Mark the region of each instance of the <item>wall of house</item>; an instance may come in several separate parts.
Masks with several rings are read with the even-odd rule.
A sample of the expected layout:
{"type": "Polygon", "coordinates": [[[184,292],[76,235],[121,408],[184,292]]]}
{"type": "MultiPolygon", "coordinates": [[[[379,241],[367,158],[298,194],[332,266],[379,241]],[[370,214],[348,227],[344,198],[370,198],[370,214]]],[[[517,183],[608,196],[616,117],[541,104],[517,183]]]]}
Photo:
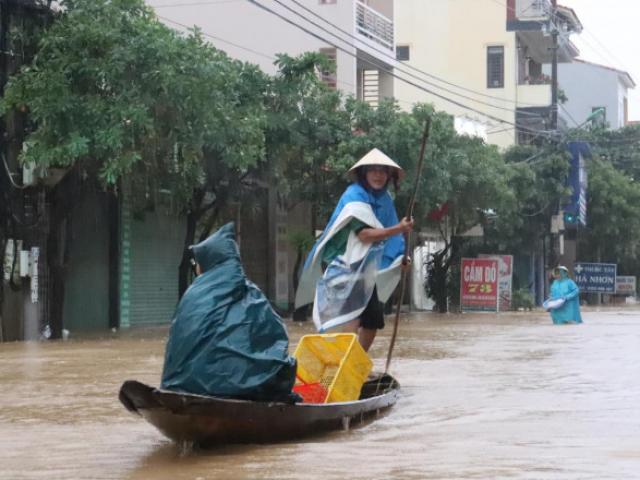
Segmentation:
{"type": "Polygon", "coordinates": [[[394,0],[364,0],[364,3],[379,12],[383,15],[392,20],[394,15],[394,0]]]}
{"type": "MultiPolygon", "coordinates": [[[[176,23],[188,26],[196,25],[201,28],[207,40],[232,57],[258,65],[266,72],[273,74],[278,70],[274,65],[276,53],[285,53],[293,55],[332,47],[328,43],[311,36],[270,13],[259,8],[247,1],[240,1],[186,5],[179,8],[161,7],[168,2],[164,0],[148,0],[147,4],[155,8],[161,20],[173,28],[182,29],[176,23]]],[[[346,1],[340,0],[333,4],[322,4],[317,0],[299,0],[308,8],[342,29],[350,32],[354,32],[354,7],[353,0],[346,1]]],[[[356,91],[355,70],[355,58],[343,52],[337,51],[337,66],[338,88],[353,95],[356,91]]],[[[310,25],[301,18],[283,8],[275,2],[261,2],[266,6],[299,24],[305,25],[322,36],[355,53],[356,51],[328,34],[310,25]]],[[[322,21],[294,4],[289,5],[316,23],[322,24],[322,21]]]]}
{"type": "MultiPolygon", "coordinates": [[[[423,0],[402,0],[395,3],[396,45],[410,45],[410,65],[461,86],[491,96],[513,101],[517,100],[517,52],[514,32],[506,32],[506,8],[504,2],[469,0],[435,0],[427,2],[423,0]],[[505,53],[505,88],[487,88],[487,46],[503,46],[505,53]]],[[[410,103],[418,101],[433,103],[437,109],[446,111],[456,116],[472,118],[487,124],[486,118],[445,101],[396,79],[394,83],[395,94],[403,108],[410,108],[410,103]]],[[[463,95],[512,109],[516,106],[509,102],[481,97],[434,80],[427,80],[460,94],[455,95],[422,83],[426,87],[474,108],[513,123],[516,113],[487,106],[461,97],[463,95]]],[[[509,126],[488,120],[495,128],[489,128],[488,141],[505,148],[515,142],[515,133],[513,129],[491,134],[491,130],[502,130],[509,126]]],[[[399,67],[416,75],[425,77],[407,68],[399,67]]],[[[396,69],[397,75],[407,76],[396,69]]]]}
{"type": "MultiPolygon", "coordinates": [[[[621,90],[617,72],[594,65],[577,62],[577,63],[558,64],[558,76],[559,86],[569,99],[559,110],[559,114],[571,128],[585,121],[592,112],[593,107],[606,107],[606,120],[614,130],[624,125],[621,108],[621,90]]],[[[544,72],[550,72],[550,65],[544,65],[544,72]]]]}

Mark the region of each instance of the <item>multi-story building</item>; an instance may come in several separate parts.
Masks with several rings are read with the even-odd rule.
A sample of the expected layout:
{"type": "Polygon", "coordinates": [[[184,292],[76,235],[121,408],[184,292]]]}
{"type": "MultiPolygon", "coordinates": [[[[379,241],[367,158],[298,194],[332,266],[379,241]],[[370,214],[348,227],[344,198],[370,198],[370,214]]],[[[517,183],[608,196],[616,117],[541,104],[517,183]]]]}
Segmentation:
{"type": "Polygon", "coordinates": [[[347,93],[375,104],[382,98],[393,96],[393,61],[395,53],[394,23],[393,16],[394,0],[271,0],[212,2],[171,2],[170,6],[166,0],[147,0],[148,4],[154,8],[158,16],[170,26],[180,28],[198,26],[208,40],[218,48],[227,52],[231,57],[257,64],[267,73],[276,73],[274,62],[278,53],[295,55],[310,51],[319,51],[334,59],[336,64],[336,73],[327,73],[322,76],[327,83],[347,93]]]}
{"type": "Polygon", "coordinates": [[[510,0],[503,2],[492,0],[404,0],[395,4],[396,44],[399,62],[396,72],[399,77],[407,77],[407,71],[413,75],[412,81],[425,89],[395,79],[395,96],[405,101],[431,102],[438,109],[450,112],[459,121],[481,125],[488,142],[504,147],[536,137],[540,131],[549,130],[552,99],[551,77],[542,73],[542,65],[551,62],[553,54],[553,33],[558,32],[558,63],[570,62],[579,52],[569,39],[570,33],[581,31],[581,24],[571,9],[553,5],[550,0],[510,0]]]}
{"type": "MultiPolygon", "coordinates": [[[[160,19],[171,27],[179,29],[198,27],[206,39],[233,58],[259,65],[266,73],[276,73],[276,54],[283,53],[293,56],[312,51],[322,52],[335,61],[335,71],[320,72],[322,79],[331,87],[375,105],[383,98],[393,96],[393,65],[395,61],[394,12],[394,0],[270,0],[191,2],[187,1],[147,0],[160,19]]],[[[236,204],[225,216],[236,221],[243,261],[249,275],[276,305],[287,308],[292,298],[293,290],[292,270],[297,256],[289,241],[290,231],[312,230],[311,219],[306,204],[287,211],[273,188],[267,186],[255,195],[260,197],[256,209],[248,209],[236,204]]],[[[135,255],[131,253],[131,262],[135,262],[135,255]]],[[[137,322],[132,313],[131,324],[137,322]]],[[[174,288],[166,284],[165,290],[174,288]]]]}
{"type": "MultiPolygon", "coordinates": [[[[559,111],[559,116],[566,125],[574,128],[582,124],[595,112],[599,112],[592,121],[601,122],[612,129],[622,128],[629,123],[628,112],[628,91],[636,86],[635,82],[628,72],[610,67],[576,59],[573,63],[559,65],[558,74],[559,85],[566,98],[559,111]]],[[[549,66],[545,65],[545,71],[549,70],[549,66]]]]}

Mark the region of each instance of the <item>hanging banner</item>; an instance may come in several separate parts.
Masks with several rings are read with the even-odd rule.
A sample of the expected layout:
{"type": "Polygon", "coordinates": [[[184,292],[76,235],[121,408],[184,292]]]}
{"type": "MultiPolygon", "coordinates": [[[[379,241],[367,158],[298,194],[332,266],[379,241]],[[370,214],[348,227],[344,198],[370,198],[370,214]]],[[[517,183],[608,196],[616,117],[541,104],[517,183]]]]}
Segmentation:
{"type": "Polygon", "coordinates": [[[460,303],[462,311],[498,311],[499,285],[499,260],[492,258],[463,258],[461,262],[460,303]]]}
{"type": "Polygon", "coordinates": [[[492,258],[498,260],[499,264],[498,270],[499,272],[499,311],[507,311],[511,310],[512,290],[513,264],[513,255],[508,255],[479,254],[479,258],[492,258]]]}

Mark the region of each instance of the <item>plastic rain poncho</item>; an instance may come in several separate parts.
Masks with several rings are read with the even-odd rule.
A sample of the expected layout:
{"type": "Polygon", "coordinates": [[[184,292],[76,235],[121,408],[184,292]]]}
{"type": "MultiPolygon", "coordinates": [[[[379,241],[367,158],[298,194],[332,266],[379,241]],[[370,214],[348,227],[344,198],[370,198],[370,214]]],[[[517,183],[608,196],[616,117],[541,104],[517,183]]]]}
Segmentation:
{"type": "Polygon", "coordinates": [[[579,301],[579,289],[576,283],[568,277],[568,273],[564,270],[560,270],[560,278],[553,281],[551,286],[550,297],[551,300],[564,299],[565,303],[560,307],[549,311],[554,324],[578,323],[582,323],[579,301]]]}
{"type": "Polygon", "coordinates": [[[169,334],[162,377],[162,388],[187,393],[257,400],[291,400],[291,390],[295,380],[296,360],[288,355],[288,336],[284,325],[261,291],[245,277],[234,235],[233,223],[224,226],[205,241],[193,247],[194,256],[203,271],[194,281],[180,301],[169,334]]]}
{"type": "Polygon", "coordinates": [[[388,228],[398,223],[398,217],[391,197],[387,190],[371,191],[354,182],[343,194],[324,231],[307,257],[296,295],[296,308],[314,302],[313,321],[320,332],[325,331],[359,317],[366,307],[376,287],[379,301],[386,302],[399,281],[401,263],[404,250],[404,239],[402,235],[396,235],[380,242],[366,244],[360,241],[357,234],[360,228],[367,226],[373,228],[388,228]],[[323,274],[323,262],[328,264],[323,274]]]}

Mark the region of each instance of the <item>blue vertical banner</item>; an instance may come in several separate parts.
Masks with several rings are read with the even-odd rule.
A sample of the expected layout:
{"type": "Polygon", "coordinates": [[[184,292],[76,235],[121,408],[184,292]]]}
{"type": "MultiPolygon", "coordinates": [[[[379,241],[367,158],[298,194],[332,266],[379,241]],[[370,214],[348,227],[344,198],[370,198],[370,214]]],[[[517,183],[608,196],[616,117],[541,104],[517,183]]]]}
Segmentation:
{"type": "Polygon", "coordinates": [[[568,142],[567,148],[571,155],[570,168],[567,180],[567,185],[571,190],[571,197],[561,206],[565,214],[565,228],[569,226],[567,223],[579,224],[583,226],[587,226],[587,191],[588,185],[585,159],[591,156],[589,144],[585,142],[568,142]]]}

